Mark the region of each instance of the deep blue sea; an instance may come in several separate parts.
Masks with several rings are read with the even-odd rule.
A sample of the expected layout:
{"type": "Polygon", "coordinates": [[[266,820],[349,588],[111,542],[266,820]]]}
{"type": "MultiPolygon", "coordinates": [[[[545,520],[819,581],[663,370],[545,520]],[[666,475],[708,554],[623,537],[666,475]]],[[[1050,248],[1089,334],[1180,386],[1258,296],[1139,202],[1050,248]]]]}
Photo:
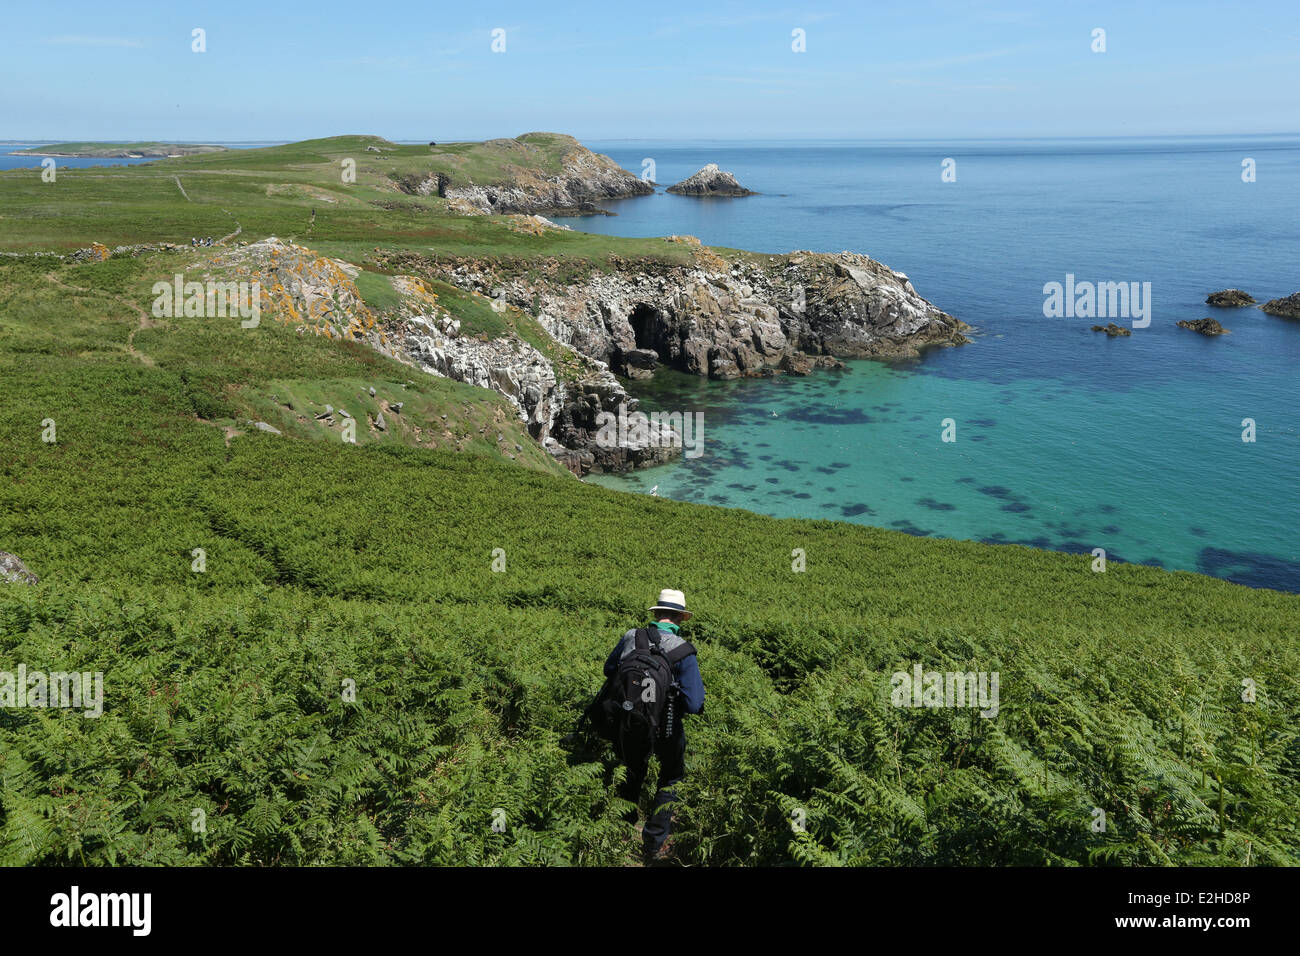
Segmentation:
{"type": "Polygon", "coordinates": [[[920,295],[977,328],[970,346],[928,351],[918,362],[852,362],[848,371],[717,384],[669,372],[634,388],[646,408],[704,412],[705,455],[632,475],[589,478],[607,486],[779,515],[847,520],[931,536],[1022,543],[1084,554],[1103,547],[1109,558],[1203,572],[1254,586],[1300,591],[1300,321],[1271,317],[1253,307],[1216,311],[1203,303],[1208,292],[1236,286],[1262,301],[1300,291],[1300,136],[899,143],[729,143],[587,142],[638,175],[649,158],[663,187],[714,161],[761,196],[705,200],[664,194],[608,203],[617,216],[564,220],[575,229],[629,236],[696,235],[707,244],[774,252],[797,250],[862,252],[908,274],[920,295]],[[1097,318],[1044,318],[1044,286],[1071,273],[1078,281],[1151,283],[1151,325],[1115,340],[1088,330],[1097,318]],[[1177,320],[1217,317],[1232,334],[1211,339],[1175,326],[1177,320]],[[956,442],[941,442],[942,421],[956,422],[956,442]],[[1255,160],[1256,182],[1241,179],[1245,158],[1255,160]],[[940,179],[946,158],[955,160],[955,182],[940,179]],[[1255,442],[1242,441],[1244,419],[1254,420],[1255,442]]]}

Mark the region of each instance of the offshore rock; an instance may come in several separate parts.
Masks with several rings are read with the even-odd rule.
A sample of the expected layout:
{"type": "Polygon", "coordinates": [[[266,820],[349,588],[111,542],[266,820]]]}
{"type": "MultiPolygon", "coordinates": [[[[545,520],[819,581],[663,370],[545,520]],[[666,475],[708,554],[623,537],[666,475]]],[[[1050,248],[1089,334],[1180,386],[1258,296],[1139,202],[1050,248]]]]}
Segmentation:
{"type": "Polygon", "coordinates": [[[1270,300],[1260,307],[1264,312],[1272,315],[1290,318],[1300,318],[1300,291],[1287,297],[1270,300]]]}
{"type": "Polygon", "coordinates": [[[1212,306],[1224,308],[1239,307],[1255,303],[1254,298],[1240,289],[1228,289],[1212,293],[1206,298],[1206,303],[1212,306]]]}
{"type": "Polygon", "coordinates": [[[668,188],[667,192],[677,194],[702,197],[717,196],[723,197],[756,195],[758,194],[741,186],[732,173],[721,171],[717,164],[710,163],[688,178],[668,188]]]}
{"type": "Polygon", "coordinates": [[[1225,329],[1217,320],[1208,317],[1196,320],[1183,320],[1176,322],[1177,326],[1194,331],[1207,336],[1230,334],[1230,330],[1225,329]]]}

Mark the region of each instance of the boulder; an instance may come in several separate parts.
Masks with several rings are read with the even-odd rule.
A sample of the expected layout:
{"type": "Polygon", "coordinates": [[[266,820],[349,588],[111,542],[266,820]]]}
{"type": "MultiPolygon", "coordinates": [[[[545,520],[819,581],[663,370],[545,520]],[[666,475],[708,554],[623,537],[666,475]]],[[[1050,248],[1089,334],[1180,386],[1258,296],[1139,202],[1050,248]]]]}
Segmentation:
{"type": "Polygon", "coordinates": [[[1109,323],[1105,326],[1099,325],[1093,325],[1090,329],[1094,332],[1105,332],[1109,337],[1124,336],[1131,336],[1131,330],[1120,327],[1113,323],[1109,323]]]}
{"type": "Polygon", "coordinates": [[[667,189],[669,193],[701,197],[716,196],[745,196],[758,194],[741,186],[731,172],[721,171],[717,164],[710,163],[691,176],[667,189]]]}
{"type": "Polygon", "coordinates": [[[1179,327],[1195,331],[1207,336],[1215,336],[1231,333],[1216,320],[1208,317],[1196,320],[1183,320],[1176,323],[1179,327]]]}
{"type": "Polygon", "coordinates": [[[628,377],[634,379],[648,379],[652,377],[659,358],[658,353],[651,349],[634,348],[626,350],[621,353],[628,377]]]}
{"type": "Polygon", "coordinates": [[[1206,298],[1206,303],[1212,306],[1226,308],[1243,306],[1255,303],[1254,298],[1240,289],[1227,289],[1212,293],[1206,298]]]}
{"type": "Polygon", "coordinates": [[[799,376],[808,376],[814,366],[811,357],[801,352],[793,352],[783,356],[779,367],[788,374],[799,376]]]}
{"type": "Polygon", "coordinates": [[[0,583],[36,584],[39,580],[37,576],[29,570],[19,558],[11,553],[0,551],[0,583]]]}

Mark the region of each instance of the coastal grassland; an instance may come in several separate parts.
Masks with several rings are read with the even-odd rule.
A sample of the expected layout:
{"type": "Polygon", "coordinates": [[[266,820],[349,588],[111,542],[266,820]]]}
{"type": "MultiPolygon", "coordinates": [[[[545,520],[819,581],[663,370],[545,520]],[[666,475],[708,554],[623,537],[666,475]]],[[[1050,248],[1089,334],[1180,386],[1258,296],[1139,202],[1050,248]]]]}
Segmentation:
{"type": "MultiPolygon", "coordinates": [[[[388,142],[377,137],[346,136],[273,147],[180,157],[131,166],[57,170],[55,183],[42,182],[39,169],[0,171],[0,252],[71,251],[97,241],[109,246],[164,242],[188,244],[191,237],[222,237],[241,227],[240,238],[253,240],[275,235],[360,264],[378,248],[451,256],[484,256],[529,259],[546,254],[597,268],[614,256],[682,263],[691,261],[690,248],[656,238],[630,239],[556,230],[534,235],[517,230],[507,216],[453,216],[439,198],[401,193],[395,179],[440,171],[440,162],[428,147],[386,146],[390,153],[368,153],[364,147],[388,142]],[[356,160],[356,182],[343,182],[343,159],[356,160]]],[[[446,148],[471,169],[492,169],[503,152],[546,170],[557,147],[534,145],[555,138],[550,134],[534,134],[520,150],[488,144],[454,144],[446,148]]],[[[481,170],[476,181],[494,181],[481,170]]]]}
{"type": "Polygon", "coordinates": [[[599,683],[602,659],[660,586],[683,587],[698,615],[688,626],[709,692],[705,715],[688,722],[690,745],[675,854],[691,864],[1300,864],[1300,597],[1131,564],[1092,574],[1087,556],[941,540],[829,521],[791,520],[614,492],[505,459],[493,434],[518,425],[499,396],[421,374],[355,343],[299,335],[273,321],[243,331],[235,319],[146,319],[151,279],[172,271],[176,254],[73,265],[36,259],[0,260],[0,549],[16,553],[42,578],[37,586],[0,585],[0,670],[103,672],[103,717],[52,709],[0,708],[0,864],[617,864],[626,853],[618,768],[604,749],[569,752],[558,743],[599,683]],[[890,674],[912,668],[999,673],[999,713],[891,707],[890,674]],[[435,448],[358,427],[356,446],[296,415],[327,400],[363,419],[370,384],[381,399],[407,401],[401,421],[453,422],[435,448]],[[279,438],[239,425],[254,414],[286,430],[279,438]],[[43,420],[57,422],[57,443],[42,442],[43,420]],[[794,548],[807,553],[807,571],[791,571],[794,548]],[[1092,832],[1096,808],[1108,815],[1105,833],[1092,832]],[[495,809],[505,810],[506,832],[492,832],[495,809]],[[1258,698],[1241,699],[1247,677],[1258,698]]]}
{"type": "Polygon", "coordinates": [[[196,424],[223,442],[225,433],[249,431],[249,421],[263,421],[292,436],[342,444],[342,416],[318,421],[328,405],[348,411],[357,422],[356,444],[398,442],[514,458],[517,463],[561,476],[565,470],[532,439],[508,402],[497,393],[421,373],[360,343],[296,334],[294,327],[266,319],[255,329],[242,329],[238,318],[154,317],[151,287],[156,280],[171,282],[175,272],[197,278],[192,251],[182,253],[120,258],[77,266],[39,258],[0,261],[0,366],[4,371],[4,395],[22,391],[39,400],[60,429],[71,416],[96,417],[102,384],[120,374],[137,382],[141,395],[166,395],[168,401],[139,410],[120,425],[128,429],[121,439],[131,444],[196,424]],[[386,408],[384,431],[371,423],[386,408]],[[96,384],[78,389],[82,373],[96,384]]]}
{"type": "Polygon", "coordinates": [[[212,156],[185,157],[187,167],[257,170],[303,169],[326,166],[336,175],[343,159],[356,161],[359,183],[369,176],[394,182],[409,177],[421,179],[440,172],[456,184],[504,184],[516,182],[521,174],[555,175],[561,172],[563,155],[575,145],[569,137],[550,133],[531,133],[517,137],[475,142],[399,145],[376,136],[338,136],[258,149],[235,151],[232,163],[212,156]]]}

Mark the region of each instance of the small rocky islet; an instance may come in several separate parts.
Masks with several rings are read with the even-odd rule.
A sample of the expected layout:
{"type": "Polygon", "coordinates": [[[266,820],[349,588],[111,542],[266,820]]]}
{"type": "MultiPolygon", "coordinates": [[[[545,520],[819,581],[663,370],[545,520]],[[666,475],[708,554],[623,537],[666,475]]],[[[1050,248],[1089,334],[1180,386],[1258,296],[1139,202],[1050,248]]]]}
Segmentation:
{"type": "MultiPolygon", "coordinates": [[[[1300,291],[1287,296],[1270,300],[1258,306],[1266,314],[1282,317],[1300,319],[1300,291]]],[[[1205,301],[1209,305],[1221,308],[1233,308],[1254,304],[1258,301],[1247,293],[1238,289],[1228,289],[1211,293],[1205,301]]]]}
{"type": "Polygon", "coordinates": [[[1177,321],[1176,325],[1182,328],[1194,331],[1207,336],[1214,336],[1230,334],[1230,330],[1225,329],[1218,321],[1212,318],[1207,317],[1202,319],[1177,321]]]}
{"type": "Polygon", "coordinates": [[[1265,303],[1260,307],[1265,313],[1276,316],[1295,319],[1300,319],[1300,291],[1285,297],[1271,300],[1265,303]]]}
{"type": "Polygon", "coordinates": [[[1253,304],[1257,301],[1246,292],[1238,289],[1226,289],[1209,294],[1205,300],[1208,305],[1221,308],[1233,308],[1253,304]]]}
{"type": "Polygon", "coordinates": [[[732,173],[721,170],[717,164],[710,163],[686,179],[668,188],[667,192],[675,194],[699,197],[736,197],[758,194],[741,186],[732,173]]]}

